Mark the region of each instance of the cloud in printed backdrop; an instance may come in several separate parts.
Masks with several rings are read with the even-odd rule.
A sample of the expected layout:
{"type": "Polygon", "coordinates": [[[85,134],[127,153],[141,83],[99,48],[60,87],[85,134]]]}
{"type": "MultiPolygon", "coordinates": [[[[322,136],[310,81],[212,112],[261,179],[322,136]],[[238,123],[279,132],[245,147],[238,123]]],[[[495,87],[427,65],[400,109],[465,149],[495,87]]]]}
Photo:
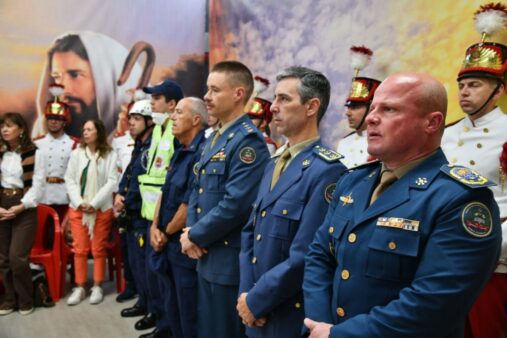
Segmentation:
{"type": "MultiPolygon", "coordinates": [[[[321,125],[324,142],[334,147],[340,138],[349,132],[344,115],[343,104],[348,92],[353,72],[351,68],[349,48],[353,45],[365,45],[374,51],[373,61],[359,75],[383,79],[390,74],[402,71],[413,71],[430,73],[444,83],[449,95],[449,112],[447,123],[463,116],[458,103],[456,77],[468,46],[479,41],[481,36],[474,29],[473,14],[485,1],[453,0],[428,1],[420,0],[407,1],[389,0],[381,1],[323,0],[319,1],[305,0],[294,1],[286,0],[273,1],[265,0],[216,0],[210,2],[210,64],[229,58],[240,60],[248,65],[254,73],[268,78],[271,82],[270,89],[262,95],[267,99],[272,99],[276,73],[282,68],[293,65],[302,65],[322,71],[330,80],[332,87],[332,101],[321,125]]],[[[507,33],[501,32],[491,40],[503,43],[507,43],[507,33]]],[[[503,98],[501,106],[506,105],[503,98]]]]}

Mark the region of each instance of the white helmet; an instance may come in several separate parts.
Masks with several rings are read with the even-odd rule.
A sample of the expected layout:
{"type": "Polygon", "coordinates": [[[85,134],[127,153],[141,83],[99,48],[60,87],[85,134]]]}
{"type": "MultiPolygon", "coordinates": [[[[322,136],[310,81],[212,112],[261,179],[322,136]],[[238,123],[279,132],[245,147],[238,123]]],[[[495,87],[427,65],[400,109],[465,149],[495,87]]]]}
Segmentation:
{"type": "Polygon", "coordinates": [[[151,103],[150,100],[140,100],[134,103],[128,114],[130,115],[134,114],[138,114],[147,117],[151,117],[152,115],[151,103]]]}

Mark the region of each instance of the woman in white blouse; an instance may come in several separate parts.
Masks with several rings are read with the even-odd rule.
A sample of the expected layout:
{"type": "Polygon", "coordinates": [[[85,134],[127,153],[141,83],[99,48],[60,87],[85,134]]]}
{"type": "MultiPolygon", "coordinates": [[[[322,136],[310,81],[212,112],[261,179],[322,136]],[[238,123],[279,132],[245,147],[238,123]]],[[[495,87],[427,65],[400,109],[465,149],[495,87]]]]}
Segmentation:
{"type": "Polygon", "coordinates": [[[113,219],[112,200],[112,195],[117,185],[118,173],[116,166],[117,157],[107,142],[106,130],[102,122],[98,120],[89,120],[84,124],[82,132],[82,144],[71,153],[65,176],[65,182],[70,200],[69,219],[73,240],[75,277],[76,285],[67,301],[67,305],[75,305],[81,302],[86,296],[85,286],[87,277],[87,258],[91,247],[94,265],[93,272],[94,285],[91,290],[89,302],[93,304],[99,304],[103,299],[103,291],[100,285],[104,279],[108,239],[113,219]]]}
{"type": "Polygon", "coordinates": [[[0,306],[0,315],[5,315],[11,313],[17,308],[20,314],[26,315],[33,312],[33,289],[31,273],[29,265],[29,254],[34,241],[37,223],[37,213],[36,208],[38,201],[42,196],[45,183],[44,164],[43,159],[36,147],[30,139],[28,127],[22,116],[18,113],[5,113],[0,118],[0,177],[1,190],[0,197],[0,276],[2,277],[5,289],[5,297],[3,302],[0,306]]]}

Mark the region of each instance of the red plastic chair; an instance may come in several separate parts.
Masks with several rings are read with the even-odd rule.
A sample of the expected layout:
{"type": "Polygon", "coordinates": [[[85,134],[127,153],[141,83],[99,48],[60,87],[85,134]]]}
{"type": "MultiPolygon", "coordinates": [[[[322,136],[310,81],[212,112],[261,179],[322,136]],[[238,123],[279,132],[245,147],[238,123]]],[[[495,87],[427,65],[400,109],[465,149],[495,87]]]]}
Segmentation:
{"type": "MultiPolygon", "coordinates": [[[[122,274],[122,265],[121,240],[117,228],[113,227],[111,231],[112,233],[112,237],[107,246],[107,258],[110,281],[114,279],[114,272],[116,275],[116,287],[118,293],[122,292],[125,286],[124,285],[122,274]]],[[[62,236],[62,246],[61,283],[60,285],[61,295],[65,295],[67,264],[71,263],[71,283],[74,278],[73,274],[74,270],[74,254],[72,244],[67,242],[62,236]]],[[[62,228],[65,229],[71,225],[68,222],[68,217],[66,217],[62,223],[62,228]]]]}
{"type": "Polygon", "coordinates": [[[37,214],[38,218],[35,241],[30,254],[30,261],[34,263],[43,265],[48,283],[50,294],[54,302],[57,302],[61,297],[61,256],[62,232],[58,215],[56,211],[47,205],[39,204],[37,208],[37,214]],[[44,248],[44,242],[45,234],[49,231],[48,228],[52,223],[54,226],[54,235],[52,248],[44,248]]]}

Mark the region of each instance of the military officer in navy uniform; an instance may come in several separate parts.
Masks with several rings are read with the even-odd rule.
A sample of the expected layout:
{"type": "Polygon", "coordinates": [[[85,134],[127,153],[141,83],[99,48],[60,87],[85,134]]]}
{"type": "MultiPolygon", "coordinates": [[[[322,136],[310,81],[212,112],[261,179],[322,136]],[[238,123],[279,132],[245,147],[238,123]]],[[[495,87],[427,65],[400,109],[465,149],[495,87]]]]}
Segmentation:
{"type": "Polygon", "coordinates": [[[248,220],[264,169],[269,159],[269,153],[263,137],[244,112],[245,106],[253,91],[253,79],[250,70],[240,62],[232,61],[224,61],[215,65],[208,76],[207,85],[208,90],[204,98],[209,115],[219,118],[220,128],[208,138],[202,155],[195,170],[196,176],[188,207],[187,226],[181,236],[182,251],[192,258],[198,259],[197,267],[198,275],[198,337],[238,338],[244,336],[244,330],[235,308],[238,294],[239,276],[239,257],[241,230],[248,220]]]}
{"type": "Polygon", "coordinates": [[[287,137],[288,142],[278,150],[266,168],[249,222],[243,230],[240,257],[240,286],[237,310],[247,328],[247,337],[299,337],[304,317],[302,285],[304,266],[304,257],[318,227],[322,222],[337,181],[346,168],[340,161],[340,155],[322,145],[319,134],[318,125],[325,113],[329,102],[330,92],[330,83],[324,75],[314,70],[302,67],[290,67],[277,74],[277,85],[271,109],[274,116],[274,125],[279,133],[287,137]]]}
{"type": "MultiPolygon", "coordinates": [[[[162,281],[161,293],[173,336],[183,338],[197,338],[197,282],[196,261],[181,253],[180,235],[185,225],[189,198],[195,177],[194,168],[201,155],[205,141],[204,131],[207,127],[207,112],[203,100],[193,97],[188,97],[179,101],[172,116],[172,132],[175,137],[176,148],[170,163],[161,195],[157,204],[156,215],[151,227],[151,244],[155,252],[150,258],[154,269],[162,281]]],[[[166,337],[159,332],[152,337],[166,337]]]]}
{"type": "Polygon", "coordinates": [[[501,235],[498,207],[488,186],[493,183],[474,170],[449,164],[440,147],[447,105],[446,91],[442,84],[428,75],[411,73],[402,73],[388,77],[379,87],[372,102],[371,112],[366,119],[368,126],[368,152],[381,160],[349,171],[338,181],[329,210],[311,245],[306,260],[303,288],[306,314],[305,325],[310,331],[310,338],[327,337],[463,337],[465,320],[468,311],[495,268],[500,251],[501,235]]]}
{"type": "Polygon", "coordinates": [[[121,311],[122,317],[128,317],[145,316],[136,323],[136,328],[141,329],[149,328],[155,326],[155,318],[147,312],[148,302],[148,292],[146,288],[146,277],[145,245],[150,243],[148,238],[147,240],[145,233],[151,223],[141,217],[141,198],[139,187],[138,176],[146,173],[148,153],[151,143],[151,134],[154,126],[151,116],[151,105],[149,100],[142,100],[136,102],[129,112],[129,127],[130,133],[135,139],[135,145],[132,153],[131,160],[124,173],[121,179],[118,192],[115,198],[114,209],[120,213],[126,213],[130,218],[131,222],[127,230],[127,240],[129,264],[134,277],[139,296],[138,300],[134,306],[121,311]]]}

